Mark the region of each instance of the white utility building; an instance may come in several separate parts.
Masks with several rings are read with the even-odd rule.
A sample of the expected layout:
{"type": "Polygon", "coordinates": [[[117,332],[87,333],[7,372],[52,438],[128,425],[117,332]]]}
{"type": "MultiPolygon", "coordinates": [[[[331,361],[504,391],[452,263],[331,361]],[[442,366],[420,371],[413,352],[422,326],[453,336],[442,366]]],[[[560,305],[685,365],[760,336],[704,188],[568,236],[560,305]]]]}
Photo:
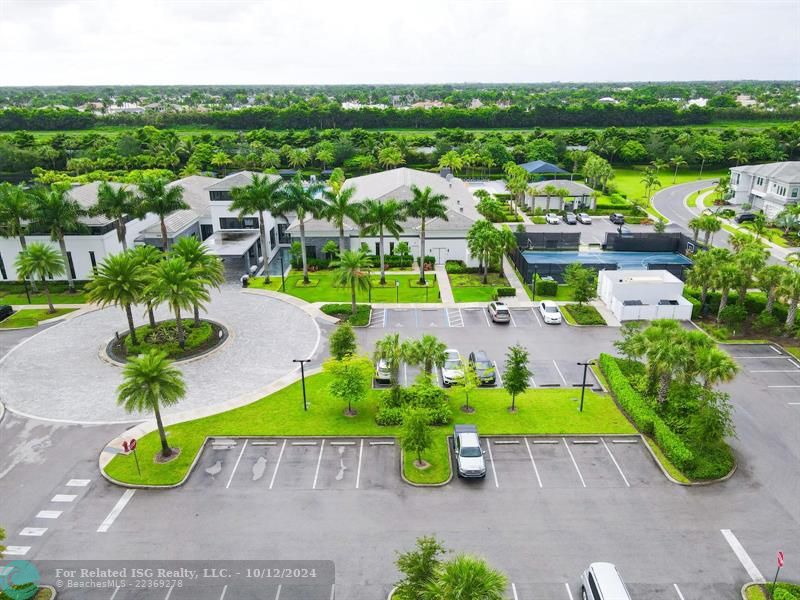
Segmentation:
{"type": "Polygon", "coordinates": [[[683,296],[684,282],[666,270],[604,270],[598,274],[598,295],[620,321],[666,319],[691,320],[692,303],[683,296]]]}

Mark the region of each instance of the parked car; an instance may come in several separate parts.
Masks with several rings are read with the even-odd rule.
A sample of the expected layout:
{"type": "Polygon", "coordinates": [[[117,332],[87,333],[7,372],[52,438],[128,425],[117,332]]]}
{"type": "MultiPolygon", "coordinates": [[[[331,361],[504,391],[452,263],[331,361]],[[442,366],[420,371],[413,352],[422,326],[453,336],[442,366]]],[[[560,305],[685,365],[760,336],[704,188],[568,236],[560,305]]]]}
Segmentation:
{"type": "Polygon", "coordinates": [[[739,213],[734,219],[736,223],[740,224],[746,222],[751,222],[756,219],[756,215],[753,213],[739,213]]]}
{"type": "Polygon", "coordinates": [[[577,223],[577,218],[574,212],[568,212],[564,214],[564,218],[563,219],[566,224],[571,225],[576,225],[577,223]]]}
{"type": "Polygon", "coordinates": [[[447,349],[445,352],[445,360],[442,367],[442,378],[444,387],[448,387],[458,382],[459,379],[463,377],[463,367],[460,355],[458,351],[454,349],[447,349]]]}
{"type": "Polygon", "coordinates": [[[621,225],[625,223],[625,218],[623,214],[619,213],[612,213],[609,217],[610,222],[617,225],[621,225]]]}
{"type": "Polygon", "coordinates": [[[11,316],[14,312],[10,305],[0,305],[0,322],[11,316]]]}
{"type": "Polygon", "coordinates": [[[388,365],[387,361],[384,359],[380,359],[376,365],[375,374],[374,378],[376,382],[385,383],[391,383],[391,372],[388,365]]]}
{"type": "Polygon", "coordinates": [[[547,213],[545,217],[547,225],[548,224],[556,224],[556,225],[560,223],[560,219],[558,215],[554,213],[547,213]]]}
{"type": "Polygon", "coordinates": [[[631,600],[631,597],[614,564],[604,562],[591,563],[581,576],[582,587],[581,591],[583,600],[631,600]]]}
{"type": "Polygon", "coordinates": [[[555,302],[545,300],[540,303],[539,310],[543,320],[547,324],[560,324],[562,321],[562,316],[558,307],[555,302]]]}
{"type": "Polygon", "coordinates": [[[457,467],[457,473],[459,477],[468,478],[483,478],[486,474],[486,468],[484,458],[484,451],[480,444],[480,440],[476,426],[469,424],[463,424],[454,426],[454,450],[457,467]]]}
{"type": "Polygon", "coordinates": [[[494,385],[496,382],[496,371],[494,363],[489,359],[485,351],[480,350],[469,353],[469,363],[474,369],[480,383],[483,384],[494,385]]]}
{"type": "Polygon", "coordinates": [[[487,310],[492,321],[496,323],[510,323],[511,317],[508,307],[502,302],[496,301],[490,303],[487,310]]]}
{"type": "Polygon", "coordinates": [[[577,218],[578,221],[583,224],[590,224],[592,223],[592,219],[590,215],[584,212],[580,212],[582,213],[578,213],[577,218]]]}

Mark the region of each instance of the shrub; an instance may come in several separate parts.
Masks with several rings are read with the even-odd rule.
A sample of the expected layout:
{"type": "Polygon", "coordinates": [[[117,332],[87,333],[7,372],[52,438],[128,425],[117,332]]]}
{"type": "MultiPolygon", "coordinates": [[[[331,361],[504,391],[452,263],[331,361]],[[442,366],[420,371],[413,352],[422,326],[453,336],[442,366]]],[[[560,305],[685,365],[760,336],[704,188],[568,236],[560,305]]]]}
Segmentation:
{"type": "Polygon", "coordinates": [[[171,358],[182,355],[189,351],[197,349],[207,343],[213,332],[213,327],[208,321],[201,321],[197,327],[193,320],[184,318],[182,321],[184,329],[185,341],[184,347],[182,351],[178,343],[177,326],[175,320],[158,322],[155,328],[145,325],[136,329],[139,344],[133,344],[129,335],[125,335],[124,342],[127,355],[135,355],[142,354],[153,348],[166,352],[167,356],[171,358]]]}
{"type": "Polygon", "coordinates": [[[763,311],[753,322],[753,328],[757,331],[773,334],[777,333],[780,327],[781,323],[777,317],[772,314],[763,311]]]}
{"type": "Polygon", "coordinates": [[[538,216],[531,217],[534,224],[546,224],[546,218],[543,216],[536,215],[538,216]]]}
{"type": "Polygon", "coordinates": [[[599,365],[609,384],[611,391],[621,406],[641,432],[647,435],[653,435],[654,422],[658,417],[631,385],[627,378],[621,370],[615,358],[602,352],[599,359],[599,365]]]}
{"type": "Polygon", "coordinates": [[[437,386],[426,376],[420,376],[414,384],[407,388],[400,389],[398,395],[388,391],[380,398],[376,415],[376,423],[381,426],[388,425],[401,425],[405,411],[410,408],[421,408],[429,411],[431,425],[447,425],[452,418],[452,414],[445,391],[437,386]]]}
{"type": "Polygon", "coordinates": [[[720,320],[721,322],[731,326],[737,325],[743,322],[747,316],[747,312],[744,306],[738,305],[728,305],[720,312],[720,320]]]}
{"type": "Polygon", "coordinates": [[[556,296],[558,292],[558,283],[554,280],[549,279],[545,280],[538,278],[536,283],[537,293],[544,296],[556,296]]]}
{"type": "Polygon", "coordinates": [[[562,306],[562,310],[570,316],[571,316],[577,325],[606,325],[606,321],[594,306],[571,304],[562,306]]]}
{"type": "Polygon", "coordinates": [[[677,468],[685,472],[692,468],[694,456],[690,449],[686,447],[684,443],[660,418],[656,418],[653,423],[654,435],[654,439],[665,455],[677,468]]]}
{"type": "Polygon", "coordinates": [[[699,299],[690,296],[686,298],[688,299],[692,305],[692,311],[691,315],[692,319],[696,319],[700,316],[702,307],[699,299]]]}
{"type": "Polygon", "coordinates": [[[397,426],[401,425],[403,421],[404,409],[399,407],[393,407],[385,406],[378,409],[375,419],[377,425],[382,426],[397,426]]]}
{"type": "Polygon", "coordinates": [[[516,295],[516,290],[512,287],[496,287],[496,293],[497,297],[511,297],[516,295]]]}
{"type": "Polygon", "coordinates": [[[445,269],[447,273],[454,274],[462,274],[467,272],[467,268],[465,263],[460,260],[448,260],[445,264],[445,269]]]}
{"type": "Polygon", "coordinates": [[[371,309],[369,304],[361,304],[357,305],[356,315],[352,315],[352,308],[350,304],[325,304],[319,309],[326,314],[348,322],[352,325],[357,326],[366,326],[369,322],[371,309]]]}

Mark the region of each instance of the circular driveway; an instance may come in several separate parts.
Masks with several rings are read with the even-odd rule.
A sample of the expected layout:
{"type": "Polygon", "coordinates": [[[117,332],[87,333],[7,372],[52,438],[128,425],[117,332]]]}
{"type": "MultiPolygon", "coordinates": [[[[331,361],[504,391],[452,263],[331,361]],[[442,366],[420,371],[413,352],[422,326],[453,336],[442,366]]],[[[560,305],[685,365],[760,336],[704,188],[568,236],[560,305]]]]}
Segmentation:
{"type": "MultiPolygon", "coordinates": [[[[122,380],[122,367],[111,364],[100,357],[114,332],[127,330],[126,318],[122,309],[111,307],[84,314],[52,327],[30,338],[6,356],[0,365],[0,399],[9,410],[32,417],[79,423],[140,422],[151,415],[127,413],[116,404],[116,389],[122,380]]],[[[229,287],[213,294],[206,316],[228,327],[230,339],[216,351],[197,360],[175,364],[185,375],[187,390],[186,398],[174,406],[161,411],[166,415],[190,409],[213,406],[259,389],[296,368],[291,359],[311,356],[317,349],[320,331],[313,318],[301,309],[280,300],[241,292],[237,288],[229,287]]],[[[136,325],[147,323],[142,310],[134,310],[136,325]]],[[[157,313],[156,319],[169,318],[169,312],[163,306],[157,313]]]]}

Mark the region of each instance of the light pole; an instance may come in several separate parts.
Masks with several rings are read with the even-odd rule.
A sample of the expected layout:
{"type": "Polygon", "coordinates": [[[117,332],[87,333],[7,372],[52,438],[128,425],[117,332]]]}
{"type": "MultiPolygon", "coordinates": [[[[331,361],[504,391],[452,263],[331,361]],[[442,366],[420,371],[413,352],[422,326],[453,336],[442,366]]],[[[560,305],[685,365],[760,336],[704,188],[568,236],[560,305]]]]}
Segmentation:
{"type": "Polygon", "coordinates": [[[396,303],[400,304],[399,303],[399,296],[400,282],[397,278],[395,281],[396,293],[396,303]]]}
{"type": "Polygon", "coordinates": [[[285,272],[283,254],[283,248],[279,248],[279,254],[281,269],[281,274],[282,284],[281,289],[284,294],[285,292],[285,272]]]}
{"type": "Polygon", "coordinates": [[[580,403],[579,412],[583,412],[584,398],[586,386],[586,382],[588,367],[596,363],[593,361],[589,361],[587,362],[578,362],[577,365],[584,367],[583,376],[583,380],[581,388],[581,398],[580,403]]]}
{"type": "Polygon", "coordinates": [[[533,294],[532,301],[536,302],[535,301],[536,291],[536,280],[538,276],[538,265],[534,264],[534,272],[532,282],[532,296],[533,294]]]}
{"type": "Polygon", "coordinates": [[[304,364],[311,361],[310,357],[309,359],[293,359],[292,362],[300,364],[301,372],[301,376],[303,397],[304,411],[307,411],[307,403],[305,382],[304,373],[304,364]]]}

